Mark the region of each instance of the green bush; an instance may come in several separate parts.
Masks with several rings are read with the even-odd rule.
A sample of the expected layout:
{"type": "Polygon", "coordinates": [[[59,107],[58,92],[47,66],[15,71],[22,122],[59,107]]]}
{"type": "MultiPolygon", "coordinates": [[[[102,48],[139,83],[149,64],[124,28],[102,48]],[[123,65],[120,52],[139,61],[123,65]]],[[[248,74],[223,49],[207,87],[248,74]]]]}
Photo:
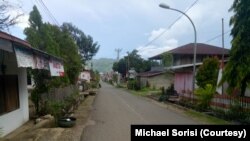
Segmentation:
{"type": "Polygon", "coordinates": [[[231,120],[242,122],[249,122],[249,113],[248,113],[245,111],[244,110],[241,105],[239,101],[238,100],[234,100],[234,102],[230,105],[229,109],[226,113],[228,119],[231,120]]]}
{"type": "Polygon", "coordinates": [[[176,95],[177,93],[175,89],[174,91],[174,86],[172,83],[165,91],[164,87],[161,88],[162,92],[162,94],[159,100],[160,101],[164,101],[168,100],[171,95],[176,95]]]}
{"type": "Polygon", "coordinates": [[[65,103],[61,101],[48,101],[48,106],[47,104],[48,112],[52,115],[53,115],[55,119],[55,123],[57,124],[59,118],[63,116],[63,108],[65,107],[65,103]]]}
{"type": "Polygon", "coordinates": [[[130,79],[129,81],[128,79],[127,87],[128,89],[135,90],[140,90],[140,86],[138,82],[136,80],[130,79]]]}
{"type": "Polygon", "coordinates": [[[199,110],[206,110],[210,108],[210,103],[212,99],[215,92],[215,87],[214,87],[210,84],[208,84],[204,87],[206,88],[199,88],[195,90],[195,95],[197,96],[198,100],[197,106],[199,110]]]}
{"type": "Polygon", "coordinates": [[[197,85],[200,87],[205,88],[207,84],[211,84],[214,87],[216,87],[217,83],[219,68],[219,59],[215,57],[213,58],[207,58],[203,60],[203,64],[198,68],[196,77],[197,85]]]}

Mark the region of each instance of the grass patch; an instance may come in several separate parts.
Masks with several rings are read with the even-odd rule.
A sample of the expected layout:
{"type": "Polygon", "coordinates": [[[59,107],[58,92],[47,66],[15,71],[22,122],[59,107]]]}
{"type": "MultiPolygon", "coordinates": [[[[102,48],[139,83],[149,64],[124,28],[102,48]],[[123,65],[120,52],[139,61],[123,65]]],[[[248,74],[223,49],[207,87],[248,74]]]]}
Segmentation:
{"type": "Polygon", "coordinates": [[[145,96],[155,94],[157,95],[160,94],[161,91],[159,90],[153,90],[148,88],[144,88],[138,91],[132,90],[130,90],[128,91],[134,95],[145,96]]]}
{"type": "Polygon", "coordinates": [[[231,123],[222,119],[217,118],[212,116],[197,112],[195,111],[189,110],[185,112],[186,114],[194,118],[195,119],[200,120],[200,121],[208,124],[221,125],[227,125],[231,124],[231,123]]]}

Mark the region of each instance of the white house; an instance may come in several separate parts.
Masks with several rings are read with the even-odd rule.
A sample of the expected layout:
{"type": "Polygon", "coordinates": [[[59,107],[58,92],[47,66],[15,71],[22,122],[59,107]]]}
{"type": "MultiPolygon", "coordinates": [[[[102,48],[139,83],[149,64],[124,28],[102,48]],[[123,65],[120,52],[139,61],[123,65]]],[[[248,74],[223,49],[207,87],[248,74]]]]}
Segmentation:
{"type": "Polygon", "coordinates": [[[54,75],[58,75],[63,74],[63,68],[61,59],[50,55],[46,53],[36,49],[32,48],[30,44],[25,41],[13,36],[3,32],[0,32],[0,128],[2,133],[3,131],[2,137],[8,134],[29,120],[28,98],[27,83],[27,75],[26,68],[41,69],[54,70],[52,71],[58,70],[48,65],[56,62],[60,65],[55,67],[60,67],[58,74],[51,74],[54,75]]]}
{"type": "Polygon", "coordinates": [[[89,70],[85,70],[81,72],[79,78],[81,81],[85,81],[90,83],[91,77],[90,71],[89,70]]]}

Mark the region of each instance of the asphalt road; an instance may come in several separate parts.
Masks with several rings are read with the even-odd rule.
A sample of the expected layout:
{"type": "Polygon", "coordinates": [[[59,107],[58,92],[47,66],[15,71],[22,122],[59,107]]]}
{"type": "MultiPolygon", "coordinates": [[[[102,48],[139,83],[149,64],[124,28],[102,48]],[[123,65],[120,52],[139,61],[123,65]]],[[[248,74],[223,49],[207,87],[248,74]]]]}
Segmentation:
{"type": "Polygon", "coordinates": [[[125,91],[104,83],[102,83],[102,87],[97,95],[93,105],[92,111],[90,117],[88,121],[82,137],[82,141],[130,141],[130,125],[133,124],[198,124],[198,122],[188,117],[183,114],[167,108],[156,103],[149,99],[142,97],[133,95],[125,91]]]}

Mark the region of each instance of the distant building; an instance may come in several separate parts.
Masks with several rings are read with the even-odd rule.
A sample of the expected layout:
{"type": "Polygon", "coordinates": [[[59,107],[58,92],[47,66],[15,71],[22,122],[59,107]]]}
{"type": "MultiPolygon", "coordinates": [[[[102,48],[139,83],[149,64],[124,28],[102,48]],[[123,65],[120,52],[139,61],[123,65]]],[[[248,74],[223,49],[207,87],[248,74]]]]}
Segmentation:
{"type": "MultiPolygon", "coordinates": [[[[165,79],[169,79],[168,83],[167,83],[160,81],[154,81],[154,84],[158,86],[165,86],[165,88],[169,87],[172,81],[173,84],[174,82],[174,87],[177,92],[179,93],[188,92],[192,91],[193,73],[193,49],[194,45],[195,44],[191,43],[176,48],[168,51],[166,52],[169,53],[173,56],[173,61],[172,66],[171,66],[167,68],[163,66],[162,67],[156,66],[158,67],[152,67],[152,70],[147,74],[152,77],[150,78],[155,77],[157,77],[168,70],[170,72],[165,79]],[[156,73],[154,72],[159,71],[156,73]]],[[[201,65],[204,59],[208,57],[218,57],[219,59],[223,59],[222,58],[223,53],[226,60],[229,56],[229,49],[224,49],[220,47],[210,45],[201,43],[197,43],[196,60],[196,64],[195,64],[197,67],[201,65]]],[[[162,56],[165,52],[158,55],[148,58],[151,60],[155,60],[162,61],[162,56]]],[[[145,77],[141,77],[142,84],[145,84],[145,81],[142,80],[145,77]]],[[[139,75],[145,76],[146,75],[140,74],[139,75]]],[[[149,83],[153,83],[151,82],[149,81],[149,83]]]]}

